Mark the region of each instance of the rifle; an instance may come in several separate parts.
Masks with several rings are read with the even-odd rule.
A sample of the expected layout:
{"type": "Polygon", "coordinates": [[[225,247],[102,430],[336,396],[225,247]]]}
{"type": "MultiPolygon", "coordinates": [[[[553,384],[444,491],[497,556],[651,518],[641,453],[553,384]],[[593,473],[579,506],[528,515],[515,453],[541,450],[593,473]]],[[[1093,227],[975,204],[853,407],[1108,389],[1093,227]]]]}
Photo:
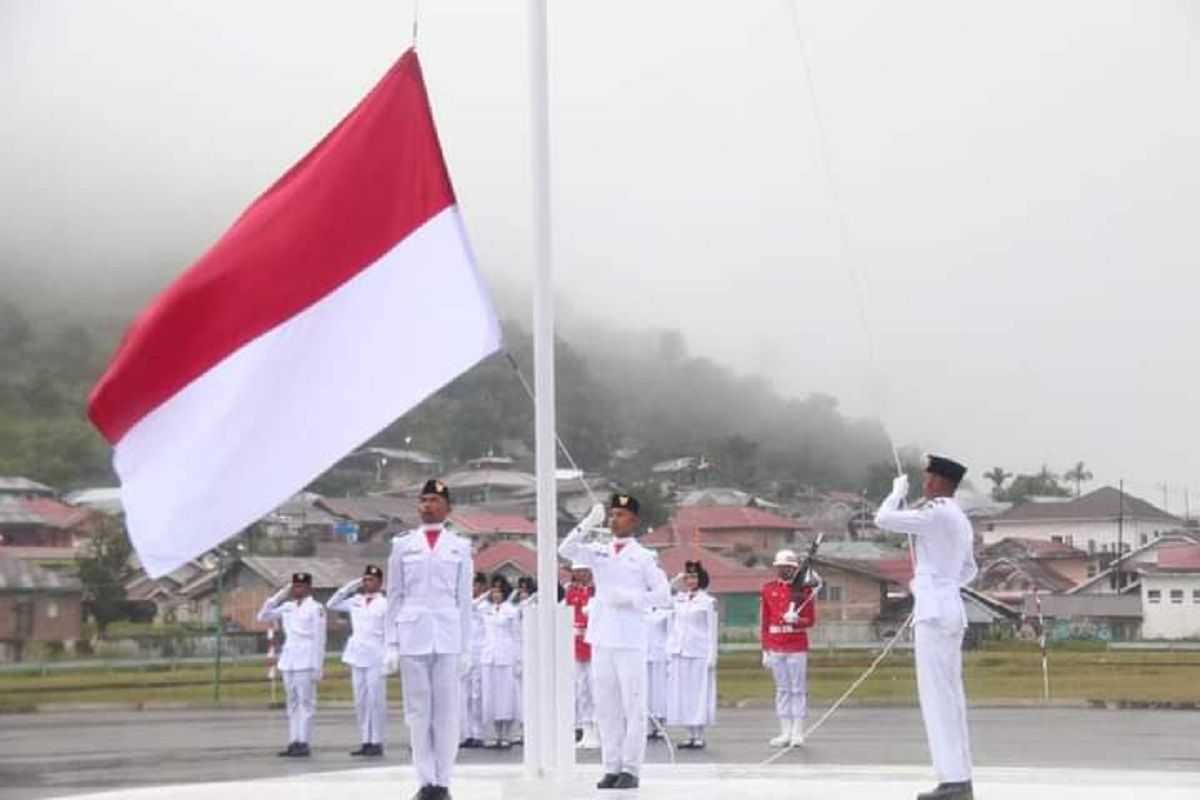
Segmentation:
{"type": "MultiPolygon", "coordinates": [[[[791,583],[791,592],[792,602],[789,610],[798,611],[806,601],[803,590],[812,588],[818,585],[819,581],[812,568],[812,562],[823,540],[824,532],[818,532],[801,562],[797,573],[791,583]]],[[[811,601],[811,594],[807,599],[811,601]]]]}

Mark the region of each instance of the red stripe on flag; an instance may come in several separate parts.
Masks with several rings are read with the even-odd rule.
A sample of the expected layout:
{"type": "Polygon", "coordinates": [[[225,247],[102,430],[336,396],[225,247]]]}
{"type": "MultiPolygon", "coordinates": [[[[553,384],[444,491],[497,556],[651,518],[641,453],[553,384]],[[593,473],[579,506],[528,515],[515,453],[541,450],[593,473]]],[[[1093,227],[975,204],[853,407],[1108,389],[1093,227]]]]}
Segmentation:
{"type": "Polygon", "coordinates": [[[147,414],[239,348],[306,309],[369,266],[424,223],[454,203],[453,190],[445,168],[417,56],[408,50],[354,110],[252,205],[205,255],[160,295],[135,320],[109,366],[89,397],[89,416],[104,436],[114,443],[147,414]]]}

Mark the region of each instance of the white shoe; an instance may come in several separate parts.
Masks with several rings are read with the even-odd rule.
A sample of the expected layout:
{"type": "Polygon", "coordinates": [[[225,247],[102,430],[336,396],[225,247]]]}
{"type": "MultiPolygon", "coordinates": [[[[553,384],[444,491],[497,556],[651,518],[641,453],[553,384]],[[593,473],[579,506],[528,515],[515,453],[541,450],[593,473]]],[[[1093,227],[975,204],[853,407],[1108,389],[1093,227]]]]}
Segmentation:
{"type": "Polygon", "coordinates": [[[599,747],[599,741],[596,727],[594,723],[585,723],[583,730],[583,735],[577,746],[581,749],[593,750],[599,747]]]}
{"type": "Polygon", "coordinates": [[[796,719],[792,723],[788,745],[792,747],[799,747],[804,745],[803,725],[804,726],[803,720],[796,719]]]}
{"type": "Polygon", "coordinates": [[[781,731],[779,735],[771,739],[769,743],[771,747],[785,747],[790,743],[792,732],[792,722],[789,720],[780,720],[781,731]]]}

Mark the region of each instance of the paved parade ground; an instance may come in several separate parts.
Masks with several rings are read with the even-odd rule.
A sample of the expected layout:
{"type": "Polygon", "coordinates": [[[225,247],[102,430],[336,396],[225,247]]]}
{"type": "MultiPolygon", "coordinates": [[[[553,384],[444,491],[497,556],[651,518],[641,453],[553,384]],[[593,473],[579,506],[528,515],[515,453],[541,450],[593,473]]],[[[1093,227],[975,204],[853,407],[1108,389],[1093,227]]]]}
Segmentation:
{"type": "MultiPolygon", "coordinates": [[[[366,763],[347,754],[356,745],[350,708],[318,710],[312,759],[286,761],[275,756],[285,737],[283,711],[237,710],[86,711],[7,715],[0,724],[0,798],[19,800],[112,792],[111,798],[213,798],[212,782],[241,781],[221,789],[220,800],[285,795],[291,799],[378,794],[392,798],[408,798],[415,789],[399,713],[393,713],[388,755],[366,763]]],[[[1200,797],[1200,716],[1196,712],[1049,708],[980,708],[971,712],[978,798],[1048,797],[1099,800],[1130,796],[1135,788],[1152,789],[1150,796],[1166,800],[1200,797]]],[[[676,765],[668,764],[665,745],[650,744],[641,798],[748,797],[749,793],[779,797],[908,798],[932,784],[916,708],[861,708],[840,710],[802,751],[793,752],[769,767],[755,766],[774,752],[764,744],[776,727],[769,711],[758,709],[721,709],[706,751],[678,753],[676,765]]],[[[544,792],[521,780],[519,747],[508,752],[462,751],[454,793],[458,799],[610,796],[590,788],[599,770],[585,762],[571,781],[544,792]]],[[[595,763],[594,750],[579,760],[595,763]]]]}

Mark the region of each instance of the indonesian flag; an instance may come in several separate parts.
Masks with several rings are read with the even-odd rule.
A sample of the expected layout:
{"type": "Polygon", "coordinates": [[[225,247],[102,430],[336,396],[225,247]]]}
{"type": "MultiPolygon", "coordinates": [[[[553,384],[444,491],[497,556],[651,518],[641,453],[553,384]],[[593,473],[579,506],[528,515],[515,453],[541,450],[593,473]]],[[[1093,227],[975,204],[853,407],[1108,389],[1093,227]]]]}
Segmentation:
{"type": "Polygon", "coordinates": [[[246,210],[221,239],[138,316],[90,397],[89,416],[113,447],[128,529],[145,570],[157,578],[260,519],[348,452],[500,346],[499,326],[470,250],[437,137],[417,55],[410,49],[346,118],[246,210]]]}

